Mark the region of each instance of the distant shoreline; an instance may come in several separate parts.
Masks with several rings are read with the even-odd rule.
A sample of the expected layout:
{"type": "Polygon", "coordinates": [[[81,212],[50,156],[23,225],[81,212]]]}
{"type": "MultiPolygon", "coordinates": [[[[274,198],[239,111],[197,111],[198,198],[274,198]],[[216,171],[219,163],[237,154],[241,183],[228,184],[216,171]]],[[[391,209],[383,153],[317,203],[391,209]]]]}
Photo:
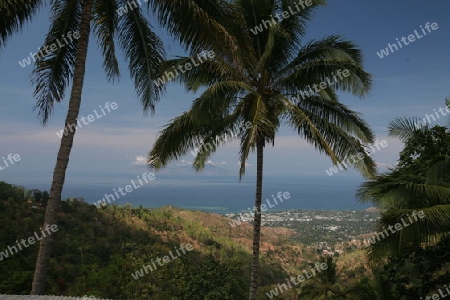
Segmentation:
{"type": "MultiPolygon", "coordinates": [[[[122,197],[115,202],[119,205],[124,205],[128,203],[137,208],[140,204],[144,207],[153,208],[170,205],[184,209],[199,210],[221,214],[245,212],[254,205],[254,183],[249,181],[238,182],[234,177],[187,178],[183,176],[177,179],[162,178],[157,176],[151,185],[146,185],[134,190],[132,194],[122,197]]],[[[360,204],[355,196],[359,181],[339,180],[324,187],[316,178],[305,178],[301,180],[282,178],[270,178],[263,184],[263,204],[265,199],[281,190],[289,192],[292,198],[266,211],[270,212],[302,209],[307,210],[340,210],[344,211],[363,210],[371,207],[371,203],[360,204]]],[[[86,203],[95,203],[104,197],[106,193],[111,193],[112,189],[128,183],[130,177],[126,176],[123,180],[111,180],[107,183],[94,185],[90,183],[74,185],[66,184],[63,189],[62,198],[84,198],[86,203]]],[[[44,190],[48,189],[47,185],[25,185],[30,189],[36,188],[44,190]]]]}
{"type": "MultiPolygon", "coordinates": [[[[244,210],[236,211],[231,211],[226,207],[197,206],[183,206],[173,205],[167,204],[169,205],[163,205],[156,207],[142,206],[143,208],[150,209],[159,209],[163,207],[171,207],[182,210],[198,211],[202,211],[208,213],[212,213],[225,216],[234,214],[244,213],[249,212],[244,210]]],[[[350,212],[352,211],[357,212],[361,212],[365,211],[370,212],[376,212],[379,210],[373,206],[369,208],[361,209],[310,209],[300,208],[280,209],[276,209],[263,212],[265,214],[299,211],[302,212],[350,212]]],[[[133,208],[139,208],[140,205],[136,205],[126,202],[128,203],[112,204],[121,207],[123,207],[128,204],[133,208]]],[[[65,200],[73,201],[73,200],[77,201],[77,198],[66,198],[65,200]]],[[[82,201],[91,205],[95,205],[94,203],[90,203],[86,201],[82,201]]]]}

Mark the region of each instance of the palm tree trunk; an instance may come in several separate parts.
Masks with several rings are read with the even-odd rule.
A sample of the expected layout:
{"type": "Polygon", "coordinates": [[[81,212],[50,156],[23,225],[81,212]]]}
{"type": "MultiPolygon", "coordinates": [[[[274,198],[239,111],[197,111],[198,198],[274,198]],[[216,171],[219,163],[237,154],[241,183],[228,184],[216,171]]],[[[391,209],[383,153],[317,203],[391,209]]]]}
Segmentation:
{"type": "Polygon", "coordinates": [[[250,293],[249,300],[256,300],[257,282],[258,277],[259,259],[260,238],[261,234],[261,212],[262,192],[263,170],[263,156],[264,146],[263,142],[258,142],[257,147],[257,174],[255,204],[255,208],[253,226],[253,230],[252,265],[251,274],[250,289],[250,293]]]}
{"type": "MultiPolygon", "coordinates": [[[[63,135],[57,157],[57,159],[53,174],[53,178],[48,201],[46,208],[43,228],[48,225],[56,224],[56,219],[60,204],[62,191],[65,180],[65,175],[68,165],[76,128],[71,128],[77,126],[68,126],[71,124],[76,124],[79,113],[81,102],[81,94],[84,81],[85,69],[90,30],[91,12],[93,0],[83,0],[83,6],[80,27],[80,36],[78,43],[73,81],[68,111],[65,122],[67,130],[67,135],[63,135]]],[[[43,295],[45,291],[45,283],[54,236],[49,235],[40,241],[39,251],[36,264],[32,287],[31,295],[43,295]]]]}

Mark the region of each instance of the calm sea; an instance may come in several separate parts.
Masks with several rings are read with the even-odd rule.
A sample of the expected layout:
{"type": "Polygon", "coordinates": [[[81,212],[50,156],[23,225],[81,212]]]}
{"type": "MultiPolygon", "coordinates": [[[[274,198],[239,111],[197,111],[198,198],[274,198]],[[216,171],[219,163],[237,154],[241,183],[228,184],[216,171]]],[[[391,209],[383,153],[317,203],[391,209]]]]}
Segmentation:
{"type": "MultiPolygon", "coordinates": [[[[220,213],[238,212],[253,207],[255,190],[255,179],[248,177],[239,182],[236,176],[214,176],[210,177],[184,176],[169,176],[159,175],[156,179],[118,198],[114,203],[121,205],[129,203],[135,206],[141,205],[145,207],[153,208],[170,205],[181,208],[220,213]]],[[[289,192],[291,197],[267,211],[277,211],[295,209],[356,210],[368,208],[370,204],[359,204],[355,197],[355,191],[361,182],[356,178],[341,177],[332,179],[327,176],[292,178],[294,177],[270,177],[266,176],[263,183],[263,204],[268,197],[272,203],[271,195],[275,195],[279,192],[289,192]]],[[[63,191],[63,198],[76,197],[82,197],[89,203],[93,203],[104,197],[105,193],[113,194],[113,189],[123,188],[131,182],[132,177],[128,179],[123,179],[113,184],[104,184],[66,185],[63,191]]],[[[47,186],[26,187],[31,188],[49,189],[47,186]]]]}

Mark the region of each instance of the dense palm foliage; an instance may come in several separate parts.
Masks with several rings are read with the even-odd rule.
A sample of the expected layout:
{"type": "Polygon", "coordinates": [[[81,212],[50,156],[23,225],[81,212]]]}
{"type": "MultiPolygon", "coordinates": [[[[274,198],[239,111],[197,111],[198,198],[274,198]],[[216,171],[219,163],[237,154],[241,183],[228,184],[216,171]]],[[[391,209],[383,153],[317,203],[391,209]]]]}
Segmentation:
{"type": "MultiPolygon", "coordinates": [[[[405,220],[408,225],[384,238],[369,247],[369,253],[372,259],[377,259],[392,254],[402,254],[405,248],[426,244],[433,245],[450,232],[450,127],[436,126],[431,127],[427,125],[420,128],[417,126],[419,119],[415,118],[398,118],[389,125],[389,134],[399,138],[405,143],[405,147],[401,153],[397,167],[392,169],[387,173],[376,176],[373,180],[366,182],[361,186],[358,193],[362,201],[371,201],[376,205],[385,210],[378,224],[379,231],[385,230],[387,226],[392,226],[405,220]],[[411,223],[408,217],[415,211],[423,211],[425,217],[415,220],[411,223]]],[[[450,107],[450,100],[445,103],[450,107]]]]}
{"type": "Polygon", "coordinates": [[[397,299],[401,300],[418,299],[419,294],[422,299],[426,299],[428,294],[429,299],[441,289],[448,285],[448,280],[450,277],[450,236],[441,239],[437,244],[407,248],[404,252],[396,256],[390,256],[382,266],[381,278],[386,290],[390,292],[390,297],[383,299],[397,299]]]}
{"type": "MultiPolygon", "coordinates": [[[[390,283],[386,280],[380,275],[380,271],[375,267],[372,271],[372,278],[370,279],[366,277],[362,278],[352,285],[346,288],[345,292],[346,296],[345,300],[346,299],[353,299],[357,300],[361,299],[368,300],[389,300],[393,299],[390,283]]],[[[399,298],[394,298],[399,300],[399,298]]]]}
{"type": "Polygon", "coordinates": [[[326,269],[317,274],[303,285],[298,299],[316,299],[320,300],[331,299],[346,299],[345,290],[343,286],[338,282],[339,272],[337,269],[337,265],[332,256],[322,256],[320,260],[321,263],[326,263],[327,267],[326,269]]]}
{"type": "MultiPolygon", "coordinates": [[[[254,35],[251,30],[265,20],[270,20],[270,15],[293,6],[295,1],[264,1],[242,0],[233,2],[240,14],[228,32],[236,42],[238,51],[226,48],[222,49],[215,57],[179,75],[177,79],[189,89],[195,91],[202,87],[206,88],[199,98],[195,99],[190,110],[175,118],[161,133],[149,155],[148,160],[150,166],[158,169],[185,154],[196,145],[209,145],[197,153],[194,163],[196,169],[201,170],[207,160],[221,144],[229,141],[228,132],[236,133],[240,142],[240,176],[244,175],[246,162],[251,151],[257,151],[257,176],[255,206],[260,212],[262,195],[263,152],[266,145],[274,144],[276,135],[283,123],[292,128],[304,139],[319,151],[326,154],[335,165],[351,155],[364,155],[353,166],[367,176],[374,174],[375,164],[365,151],[365,144],[373,142],[373,133],[359,115],[338,101],[336,91],[342,91],[361,96],[366,94],[371,84],[370,75],[363,70],[361,51],[352,43],[337,35],[327,36],[322,39],[305,42],[304,37],[307,22],[313,11],[324,2],[314,0],[312,5],[254,35]],[[347,71],[349,75],[300,100],[298,95],[303,95],[312,85],[327,81],[339,72],[347,71]],[[291,97],[297,97],[297,101],[293,101],[291,97]]],[[[256,298],[261,219],[261,214],[255,212],[252,273],[250,299],[256,298]]],[[[181,58],[168,61],[161,72],[174,70],[177,66],[185,64],[191,58],[181,58]]],[[[227,29],[230,21],[218,19],[217,22],[227,29]]],[[[217,50],[206,46],[203,50],[217,50]]]]}

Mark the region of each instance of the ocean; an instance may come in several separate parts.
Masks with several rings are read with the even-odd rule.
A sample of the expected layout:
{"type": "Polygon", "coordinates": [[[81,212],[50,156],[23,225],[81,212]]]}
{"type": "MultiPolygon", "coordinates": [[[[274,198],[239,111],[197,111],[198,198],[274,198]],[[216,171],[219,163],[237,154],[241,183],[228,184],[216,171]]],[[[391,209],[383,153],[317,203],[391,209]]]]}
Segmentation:
{"type": "MultiPolygon", "coordinates": [[[[135,179],[135,182],[139,187],[116,199],[113,203],[120,205],[130,204],[134,206],[153,208],[170,205],[185,209],[198,210],[217,213],[234,213],[242,211],[246,211],[254,206],[255,178],[245,177],[240,183],[237,176],[172,176],[157,175],[156,179],[141,186],[135,179]]],[[[273,177],[265,176],[263,183],[263,204],[268,198],[270,203],[274,202],[271,196],[281,192],[289,192],[290,198],[279,203],[266,211],[280,211],[298,209],[323,210],[360,210],[373,206],[369,204],[360,204],[355,197],[355,193],[361,181],[356,178],[343,177],[331,179],[327,176],[305,177],[273,177]]],[[[63,199],[83,197],[87,203],[93,203],[103,198],[107,194],[114,194],[114,189],[123,188],[131,182],[132,177],[127,180],[123,179],[118,183],[109,183],[74,185],[66,184],[63,191],[63,199]]],[[[47,186],[27,186],[27,188],[36,188],[49,190],[47,186]]]]}

